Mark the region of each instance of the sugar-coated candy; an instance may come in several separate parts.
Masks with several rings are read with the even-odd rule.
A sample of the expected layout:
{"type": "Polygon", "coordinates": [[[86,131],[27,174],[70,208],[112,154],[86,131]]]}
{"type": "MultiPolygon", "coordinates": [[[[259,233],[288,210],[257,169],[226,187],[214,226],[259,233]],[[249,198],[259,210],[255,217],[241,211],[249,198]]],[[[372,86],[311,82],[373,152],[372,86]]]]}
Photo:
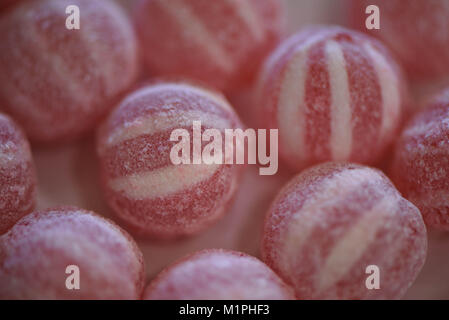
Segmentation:
{"type": "Polygon", "coordinates": [[[428,105],[409,122],[402,133],[396,146],[394,158],[390,173],[394,182],[405,197],[419,208],[427,225],[443,230],[449,231],[449,89],[446,89],[431,100],[428,105]]]}
{"type": "Polygon", "coordinates": [[[410,0],[406,1],[400,0],[351,0],[354,4],[351,13],[355,27],[381,39],[395,54],[413,80],[435,80],[440,77],[447,78],[449,71],[449,7],[446,0],[410,0]],[[380,14],[380,29],[367,29],[365,19],[369,16],[364,12],[369,4],[378,6],[380,14]]]}
{"type": "Polygon", "coordinates": [[[131,237],[113,223],[91,212],[73,207],[61,207],[31,213],[23,218],[11,229],[0,237],[0,299],[139,299],[142,293],[144,282],[143,255],[131,237]]]}
{"type": "Polygon", "coordinates": [[[22,130],[7,116],[0,113],[0,234],[5,232],[24,215],[30,212],[34,209],[36,194],[36,174],[29,144],[22,130]]]}
{"type": "Polygon", "coordinates": [[[191,164],[174,164],[170,156],[172,148],[179,142],[169,140],[175,129],[184,129],[189,133],[190,139],[188,146],[192,149],[194,137],[193,121],[201,122],[201,130],[216,129],[223,133],[225,129],[242,128],[240,120],[224,97],[219,93],[183,82],[159,82],[140,89],[132,93],[113,111],[100,128],[97,141],[97,152],[100,163],[103,188],[108,202],[121,219],[128,223],[136,233],[156,238],[173,238],[196,233],[212,223],[224,214],[236,190],[240,170],[237,165],[208,163],[193,164],[194,150],[187,158],[192,160],[191,164]]]}
{"type": "Polygon", "coordinates": [[[143,295],[143,299],[152,300],[207,300],[211,299],[222,300],[281,300],[294,298],[293,292],[274,272],[258,259],[240,252],[216,249],[209,249],[200,251],[183,258],[164,269],[147,287],[143,295]]]}
{"type": "Polygon", "coordinates": [[[266,218],[262,244],[262,259],[289,284],[295,288],[297,299],[393,299],[400,298],[410,286],[423,266],[427,249],[426,229],[419,210],[412,204],[400,195],[388,178],[379,170],[355,164],[341,163],[326,163],[305,170],[285,186],[274,201],[266,218]]]}
{"type": "Polygon", "coordinates": [[[283,159],[294,168],[299,169],[320,162],[331,160],[345,160],[370,164],[379,160],[392,139],[400,122],[402,103],[405,88],[400,70],[381,43],[360,33],[339,27],[318,26],[310,28],[292,36],[280,45],[267,60],[260,75],[255,95],[255,106],[261,125],[270,128],[279,128],[279,151],[283,159]]]}
{"type": "Polygon", "coordinates": [[[137,50],[136,41],[131,24],[120,8],[113,1],[99,0],[94,1],[86,0],[40,0],[23,2],[4,14],[0,20],[0,33],[2,37],[0,44],[0,108],[13,116],[16,121],[23,127],[31,140],[42,142],[53,142],[76,138],[92,128],[110,107],[116,102],[117,96],[131,85],[137,74],[137,50]],[[80,29],[68,29],[66,23],[73,23],[66,11],[66,7],[76,4],[80,11],[80,29]]]}
{"type": "Polygon", "coordinates": [[[234,89],[246,84],[250,81],[261,61],[275,45],[281,36],[283,30],[284,18],[281,1],[277,0],[170,0],[141,0],[136,7],[136,23],[143,50],[143,55],[150,71],[158,75],[173,75],[193,78],[206,82],[219,89],[234,89]]]}

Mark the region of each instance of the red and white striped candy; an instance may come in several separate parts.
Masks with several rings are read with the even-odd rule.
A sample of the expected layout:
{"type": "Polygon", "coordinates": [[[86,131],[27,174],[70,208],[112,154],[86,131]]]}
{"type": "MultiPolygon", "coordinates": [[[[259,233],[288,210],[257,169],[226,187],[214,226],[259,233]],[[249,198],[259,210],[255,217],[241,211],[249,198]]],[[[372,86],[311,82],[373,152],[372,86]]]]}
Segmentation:
{"type": "Polygon", "coordinates": [[[205,82],[220,89],[238,88],[252,77],[261,61],[275,45],[281,36],[284,22],[281,1],[277,0],[156,0],[141,0],[135,9],[137,26],[141,41],[145,60],[151,72],[161,76],[172,75],[194,78],[205,82]]]}
{"type": "Polygon", "coordinates": [[[293,292],[277,275],[258,259],[245,254],[233,251],[212,249],[197,252],[181,259],[165,269],[149,284],[143,295],[143,299],[150,300],[205,300],[211,299],[222,300],[280,300],[293,298],[293,292]]]}
{"type": "Polygon", "coordinates": [[[139,299],[142,293],[144,282],[144,267],[142,254],[133,239],[125,232],[115,224],[91,212],[73,207],[61,207],[32,213],[23,218],[10,230],[0,237],[0,299],[139,299]],[[67,288],[67,281],[72,272],[66,273],[67,266],[77,266],[79,271],[79,289],[67,288]]]}
{"type": "Polygon", "coordinates": [[[209,128],[220,130],[224,140],[224,129],[242,128],[239,119],[223,96],[215,92],[183,83],[160,83],[142,88],[129,95],[108,118],[99,131],[97,147],[101,168],[104,189],[109,203],[119,216],[140,233],[161,238],[169,238],[196,233],[210,224],[225,213],[227,206],[236,190],[239,170],[236,166],[228,164],[186,164],[174,165],[170,158],[171,148],[179,142],[170,142],[171,132],[176,129],[185,129],[190,133],[191,147],[193,139],[192,129],[193,121],[201,121],[202,131],[209,128]]]}
{"type": "Polygon", "coordinates": [[[11,114],[25,130],[31,140],[47,142],[75,138],[92,128],[108,109],[113,106],[118,95],[132,84],[137,74],[137,46],[132,26],[118,6],[111,1],[99,0],[94,1],[86,0],[44,0],[40,1],[26,1],[5,14],[0,21],[0,32],[2,39],[0,46],[0,108],[11,114]],[[66,8],[70,5],[78,5],[80,12],[80,30],[70,30],[66,29],[66,8]]]}
{"type": "Polygon", "coordinates": [[[339,163],[326,163],[305,170],[284,187],[273,203],[266,218],[262,246],[263,260],[279,274],[287,283],[293,285],[298,299],[385,299],[400,298],[413,282],[424,263],[427,247],[426,229],[419,210],[399,194],[387,177],[378,170],[358,165],[339,163]],[[380,289],[367,289],[366,282],[368,275],[365,269],[372,264],[379,268],[380,289]]]}
{"type": "Polygon", "coordinates": [[[0,234],[5,232],[17,222],[20,218],[34,209],[35,201],[36,175],[29,144],[22,130],[6,115],[0,114],[0,234]]]}
{"type": "Polygon", "coordinates": [[[278,48],[267,60],[260,76],[256,101],[261,123],[271,128],[279,128],[279,148],[281,156],[294,168],[301,169],[309,165],[328,160],[348,160],[364,163],[373,163],[381,157],[383,152],[394,136],[397,127],[400,120],[403,88],[403,84],[396,65],[380,43],[362,34],[338,27],[315,27],[294,35],[283,43],[278,48]]]}
{"type": "Polygon", "coordinates": [[[417,114],[413,120],[406,126],[396,146],[394,160],[390,171],[393,180],[403,194],[420,209],[427,225],[440,229],[449,231],[449,88],[435,97],[424,110],[417,114]]]}

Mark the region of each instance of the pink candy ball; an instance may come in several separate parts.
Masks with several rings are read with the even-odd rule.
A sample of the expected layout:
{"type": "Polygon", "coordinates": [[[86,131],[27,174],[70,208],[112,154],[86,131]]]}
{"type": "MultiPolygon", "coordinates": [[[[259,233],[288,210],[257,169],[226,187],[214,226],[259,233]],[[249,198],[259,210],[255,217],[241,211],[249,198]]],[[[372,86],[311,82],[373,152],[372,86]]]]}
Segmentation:
{"type": "Polygon", "coordinates": [[[141,0],[138,4],[136,10],[136,22],[142,45],[144,58],[151,72],[157,75],[173,75],[193,78],[206,82],[219,89],[231,89],[238,88],[250,81],[261,61],[275,45],[282,34],[284,21],[282,6],[280,0],[175,0],[170,1],[162,0],[141,0]]]}
{"type": "Polygon", "coordinates": [[[403,194],[420,209],[427,225],[440,229],[449,231],[449,88],[435,97],[430,104],[410,121],[402,133],[396,147],[394,159],[391,170],[391,175],[393,180],[403,194]]]}
{"type": "MultiPolygon", "coordinates": [[[[201,121],[202,131],[209,128],[219,129],[224,139],[224,129],[242,128],[241,123],[232,108],[221,94],[185,83],[159,83],[142,88],[129,95],[112,113],[100,128],[97,141],[97,153],[99,158],[104,191],[108,202],[121,219],[128,223],[136,233],[157,238],[173,238],[196,233],[208,226],[224,214],[236,190],[240,171],[237,165],[225,164],[173,164],[170,154],[177,141],[170,141],[171,132],[176,129],[185,129],[189,133],[191,151],[193,140],[193,121],[201,121]]],[[[194,152],[190,151],[191,162],[194,152]]]]}
{"type": "Polygon", "coordinates": [[[142,292],[144,281],[144,275],[143,256],[134,241],[126,233],[113,223],[90,212],[72,207],[63,207],[33,213],[23,218],[8,232],[0,237],[0,299],[139,299],[142,292]],[[66,286],[66,280],[71,275],[66,273],[66,267],[72,265],[78,266],[80,283],[79,289],[68,290],[66,286]]]}
{"type": "Polygon", "coordinates": [[[316,163],[329,160],[348,160],[364,163],[373,163],[380,159],[395,133],[400,121],[402,99],[404,87],[397,66],[380,43],[362,34],[338,27],[315,27],[294,35],[279,46],[267,60],[261,73],[255,100],[262,126],[279,129],[279,151],[284,160],[298,170],[316,163]]]}
{"type": "Polygon", "coordinates": [[[92,128],[114,103],[120,93],[127,89],[137,76],[137,51],[135,37],[131,25],[119,7],[111,1],[95,0],[41,0],[39,1],[27,1],[4,14],[0,22],[0,32],[2,39],[0,46],[0,107],[15,118],[23,127],[31,140],[42,142],[50,142],[76,138],[92,128]],[[70,5],[78,5],[80,12],[80,30],[70,30],[66,28],[66,8],[70,5]]]}
{"type": "Polygon", "coordinates": [[[183,258],[165,269],[147,286],[143,295],[143,299],[150,300],[207,300],[211,299],[222,300],[280,300],[293,298],[293,292],[274,272],[258,259],[242,253],[224,250],[214,249],[210,250],[203,250],[183,258]]]}
{"type": "Polygon", "coordinates": [[[289,284],[295,288],[297,299],[393,299],[400,298],[410,286],[423,266],[427,249],[426,229],[419,210],[400,195],[386,176],[376,169],[358,165],[339,163],[327,163],[305,170],[284,187],[273,203],[266,218],[262,246],[263,260],[289,284]],[[368,289],[367,282],[372,283],[366,268],[372,264],[379,268],[379,289],[368,289]]]}
{"type": "Polygon", "coordinates": [[[22,130],[7,116],[0,114],[0,234],[5,232],[17,222],[20,218],[34,209],[36,194],[36,174],[29,144],[22,130]]]}
{"type": "Polygon", "coordinates": [[[353,0],[354,4],[352,13],[357,28],[379,38],[395,53],[410,76],[415,80],[426,79],[434,79],[440,77],[447,77],[449,73],[449,7],[445,0],[406,0],[353,0]],[[366,30],[365,21],[368,16],[365,12],[367,5],[378,5],[380,12],[380,30],[366,30]]]}

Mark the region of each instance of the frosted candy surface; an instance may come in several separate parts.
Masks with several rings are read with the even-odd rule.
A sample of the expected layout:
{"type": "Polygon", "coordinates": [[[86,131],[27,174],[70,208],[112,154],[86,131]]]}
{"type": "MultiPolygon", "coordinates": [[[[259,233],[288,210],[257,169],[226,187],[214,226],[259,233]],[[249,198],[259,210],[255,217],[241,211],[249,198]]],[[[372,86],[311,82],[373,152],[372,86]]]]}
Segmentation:
{"type": "Polygon", "coordinates": [[[100,161],[103,185],[108,203],[118,215],[139,233],[160,238],[169,238],[196,233],[215,221],[225,213],[227,207],[237,188],[238,169],[236,165],[224,164],[186,164],[174,165],[170,158],[170,151],[177,141],[170,141],[171,132],[175,129],[185,129],[190,135],[190,148],[193,142],[193,121],[201,121],[202,130],[212,128],[220,130],[224,139],[224,129],[242,128],[241,123],[229,104],[222,95],[208,90],[182,83],[159,83],[138,90],[127,97],[108,118],[99,130],[97,145],[97,151],[100,161]]]}
{"type": "Polygon", "coordinates": [[[305,170],[284,187],[272,204],[265,222],[262,250],[263,260],[289,284],[293,285],[298,299],[396,299],[401,297],[413,282],[424,263],[427,247],[426,230],[419,210],[400,195],[385,175],[375,169],[358,165],[339,163],[326,163],[305,170]],[[368,290],[365,284],[368,276],[365,272],[368,265],[376,265],[380,270],[380,290],[368,290]]]}
{"type": "Polygon", "coordinates": [[[134,242],[126,233],[113,223],[90,212],[72,207],[63,207],[33,213],[23,218],[8,232],[0,237],[0,299],[135,299],[139,298],[143,288],[144,280],[144,270],[142,254],[134,242]],[[68,276],[65,272],[68,265],[78,265],[80,272],[80,290],[67,290],[65,283],[68,276]]]}
{"type": "Polygon", "coordinates": [[[251,79],[261,61],[277,42],[281,35],[284,22],[281,1],[277,0],[224,0],[220,1],[198,0],[141,0],[135,8],[137,28],[143,48],[143,54],[150,71],[158,75],[178,75],[198,79],[208,83],[220,89],[237,88],[251,79]]]}
{"type": "Polygon", "coordinates": [[[11,114],[25,130],[31,140],[47,142],[76,138],[93,127],[107,110],[112,107],[118,95],[129,87],[136,77],[137,67],[137,53],[136,42],[131,25],[121,10],[112,1],[66,0],[56,1],[45,0],[25,2],[5,13],[0,22],[0,33],[2,37],[0,50],[0,108],[11,114]],[[68,5],[78,5],[82,14],[80,30],[66,30],[67,15],[64,11],[68,5]]]}
{"type": "Polygon", "coordinates": [[[149,285],[146,289],[143,298],[151,300],[170,299],[196,300],[221,299],[237,300],[244,299],[266,299],[277,300],[293,298],[293,292],[277,275],[258,259],[242,253],[231,251],[211,249],[198,252],[181,259],[161,272],[149,285]]]}
{"type": "Polygon", "coordinates": [[[255,100],[255,105],[261,125],[270,128],[279,128],[279,148],[281,156],[294,168],[301,169],[309,165],[329,160],[347,160],[364,163],[374,163],[381,157],[394,136],[400,119],[404,87],[398,68],[382,45],[373,39],[356,32],[338,27],[313,27],[292,36],[281,44],[266,61],[260,76],[255,100]]]}
{"type": "MultiPolygon", "coordinates": [[[[449,70],[449,2],[438,0],[411,0],[407,1],[397,0],[354,0],[353,14],[355,18],[365,18],[364,11],[367,5],[375,4],[379,7],[381,14],[381,29],[369,31],[372,35],[377,37],[393,50],[411,77],[416,80],[433,79],[440,77],[447,77],[449,70]]],[[[365,21],[356,19],[356,26],[366,32],[365,21]]]]}
{"type": "Polygon", "coordinates": [[[36,175],[28,141],[20,128],[7,116],[0,113],[0,234],[4,233],[9,228],[24,215],[32,211],[35,204],[35,199],[36,175]]]}
{"type": "Polygon", "coordinates": [[[427,225],[444,230],[449,230],[449,88],[435,97],[423,111],[416,115],[404,130],[396,147],[394,160],[391,170],[392,177],[401,192],[420,209],[427,225]]]}

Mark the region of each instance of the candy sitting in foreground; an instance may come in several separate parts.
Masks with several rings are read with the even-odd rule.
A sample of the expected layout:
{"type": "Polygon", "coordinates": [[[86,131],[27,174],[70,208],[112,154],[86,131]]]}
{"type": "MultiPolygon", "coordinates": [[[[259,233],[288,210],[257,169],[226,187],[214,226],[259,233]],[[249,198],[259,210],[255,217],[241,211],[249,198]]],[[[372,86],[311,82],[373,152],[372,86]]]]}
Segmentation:
{"type": "Polygon", "coordinates": [[[137,45],[131,25],[120,8],[111,1],[101,0],[92,1],[88,0],[40,0],[38,1],[26,1],[6,12],[0,20],[0,33],[2,37],[0,44],[0,108],[11,115],[25,130],[30,140],[42,142],[57,142],[76,138],[93,128],[101,117],[116,103],[117,96],[131,85],[137,74],[137,45]],[[66,28],[66,7],[70,5],[77,5],[82,15],[80,30],[70,30],[66,28]]]}
{"type": "Polygon", "coordinates": [[[113,223],[90,212],[72,207],[62,207],[45,211],[35,212],[23,218],[10,230],[0,237],[0,299],[139,299],[144,285],[144,273],[143,256],[135,243],[126,233],[113,223]],[[79,289],[68,289],[66,281],[69,276],[66,272],[66,268],[73,265],[79,268],[79,289]]]}
{"type": "MultiPolygon", "coordinates": [[[[221,94],[188,84],[180,83],[159,83],[142,88],[131,94],[114,110],[99,130],[97,142],[97,152],[100,163],[103,188],[108,202],[120,218],[130,225],[133,230],[140,234],[156,238],[174,238],[197,233],[221,217],[225,212],[236,190],[240,170],[237,165],[227,164],[174,164],[170,156],[171,151],[176,142],[170,141],[171,133],[177,129],[184,129],[193,137],[192,121],[200,121],[203,131],[208,128],[216,129],[223,133],[225,129],[241,128],[242,124],[232,108],[221,94]]],[[[193,143],[191,138],[189,145],[191,149],[193,143]]]]}
{"type": "Polygon", "coordinates": [[[34,209],[36,194],[36,174],[29,144],[22,130],[6,115],[0,114],[0,234],[5,232],[17,222],[20,218],[34,209]]]}
{"type": "Polygon", "coordinates": [[[292,289],[285,285],[281,279],[263,263],[255,258],[242,253],[231,251],[213,249],[198,252],[181,259],[161,272],[148,286],[144,292],[143,299],[154,300],[168,299],[183,300],[206,300],[210,299],[225,300],[281,300],[294,298],[292,289]]]}
{"type": "Polygon", "coordinates": [[[279,128],[279,151],[282,158],[294,168],[299,170],[316,163],[331,160],[345,160],[372,164],[380,160],[395,134],[400,121],[405,86],[398,67],[381,43],[360,33],[339,27],[313,27],[294,35],[282,43],[266,61],[260,75],[254,103],[261,125],[270,128],[279,128]]]}
{"type": "Polygon", "coordinates": [[[402,193],[419,208],[427,225],[443,230],[449,231],[449,89],[446,89],[432,100],[425,109],[416,115],[405,128],[397,144],[393,163],[390,171],[393,180],[402,193]]]}
{"type": "Polygon", "coordinates": [[[297,299],[396,299],[402,297],[413,282],[424,264],[427,248],[426,229],[419,210],[412,204],[402,197],[385,175],[378,170],[358,165],[339,163],[327,163],[305,170],[284,187],[273,203],[266,218],[262,245],[262,259],[288,283],[295,288],[297,299]],[[369,266],[376,266],[379,271],[379,290],[370,286],[377,282],[368,278],[371,273],[369,266]]]}

